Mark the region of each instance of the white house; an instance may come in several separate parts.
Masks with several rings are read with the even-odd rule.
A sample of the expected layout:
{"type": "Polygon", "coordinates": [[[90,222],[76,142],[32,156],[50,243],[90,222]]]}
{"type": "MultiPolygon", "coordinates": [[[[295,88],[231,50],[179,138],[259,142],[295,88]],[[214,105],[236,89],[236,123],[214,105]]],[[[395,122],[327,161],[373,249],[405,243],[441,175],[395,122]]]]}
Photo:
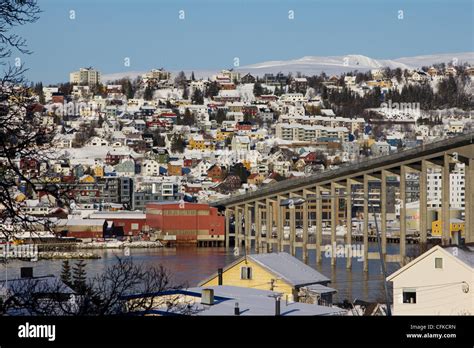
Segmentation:
{"type": "Polygon", "coordinates": [[[159,170],[160,165],[157,161],[153,160],[145,160],[142,165],[142,175],[147,176],[158,176],[160,175],[159,170]]]}
{"type": "Polygon", "coordinates": [[[474,252],[472,248],[466,246],[460,247],[445,247],[435,246],[389,276],[387,280],[393,282],[393,303],[394,315],[474,315],[474,252]]]}
{"type": "Polygon", "coordinates": [[[108,146],[109,144],[107,140],[97,137],[91,137],[86,144],[88,146],[108,146]]]}
{"type": "Polygon", "coordinates": [[[237,135],[232,138],[232,150],[235,151],[249,151],[250,149],[250,140],[248,136],[237,136],[237,135]]]}

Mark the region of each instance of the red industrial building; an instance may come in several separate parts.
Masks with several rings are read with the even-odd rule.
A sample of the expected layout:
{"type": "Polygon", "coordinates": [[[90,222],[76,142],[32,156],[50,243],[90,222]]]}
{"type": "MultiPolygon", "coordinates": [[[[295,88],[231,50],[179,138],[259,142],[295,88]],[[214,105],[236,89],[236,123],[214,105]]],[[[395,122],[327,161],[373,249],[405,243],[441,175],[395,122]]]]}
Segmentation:
{"type": "Polygon", "coordinates": [[[147,223],[150,229],[158,231],[162,240],[171,242],[174,241],[178,244],[185,243],[195,244],[205,246],[218,246],[224,244],[225,232],[225,217],[219,214],[217,208],[211,207],[207,204],[191,203],[186,202],[180,203],[164,203],[150,203],[146,205],[146,217],[147,223]]]}

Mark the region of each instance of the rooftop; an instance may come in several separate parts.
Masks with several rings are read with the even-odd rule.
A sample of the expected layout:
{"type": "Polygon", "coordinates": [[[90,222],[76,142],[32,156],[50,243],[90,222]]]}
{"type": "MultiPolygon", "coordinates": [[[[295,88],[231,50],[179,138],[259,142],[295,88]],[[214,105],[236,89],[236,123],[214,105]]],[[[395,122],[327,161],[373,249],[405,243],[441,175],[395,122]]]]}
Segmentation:
{"type": "Polygon", "coordinates": [[[327,282],[331,280],[325,276],[296,258],[285,252],[279,252],[277,253],[265,253],[248,255],[247,257],[279,276],[294,286],[327,282]]]}

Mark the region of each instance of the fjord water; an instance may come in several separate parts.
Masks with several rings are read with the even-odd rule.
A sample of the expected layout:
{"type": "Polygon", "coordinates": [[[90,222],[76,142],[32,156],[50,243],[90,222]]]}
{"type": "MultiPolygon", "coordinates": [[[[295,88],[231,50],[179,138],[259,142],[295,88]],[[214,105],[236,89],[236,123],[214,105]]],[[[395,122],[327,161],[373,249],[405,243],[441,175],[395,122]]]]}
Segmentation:
{"type": "MultiPolygon", "coordinates": [[[[181,247],[175,248],[143,249],[131,249],[131,256],[135,262],[150,266],[157,266],[161,264],[171,273],[173,283],[187,286],[195,286],[210,275],[216,272],[218,268],[223,267],[239,257],[234,256],[233,250],[222,247],[216,248],[181,247]]],[[[335,267],[331,267],[330,260],[323,251],[321,264],[317,266],[315,250],[309,250],[309,257],[308,264],[331,279],[330,286],[339,290],[334,301],[342,301],[346,299],[353,301],[357,299],[368,301],[383,301],[383,287],[380,263],[377,259],[369,261],[369,272],[363,272],[363,263],[354,257],[351,270],[346,269],[346,260],[342,257],[337,258],[337,263],[335,267]]],[[[40,260],[36,262],[30,262],[11,259],[8,263],[8,279],[19,277],[20,267],[33,266],[35,276],[51,274],[60,275],[63,260],[40,260]]],[[[117,257],[125,257],[123,249],[95,250],[94,252],[102,258],[86,260],[86,269],[89,277],[96,275],[117,261],[117,257]]],[[[387,273],[391,274],[400,267],[398,263],[387,263],[387,273]]],[[[388,254],[398,254],[398,244],[387,244],[388,254]]],[[[409,244],[406,251],[409,256],[416,253],[418,246],[409,244]]],[[[376,243],[371,243],[368,251],[378,251],[376,243]]],[[[301,260],[301,252],[298,248],[296,255],[301,260]]],[[[1,271],[5,272],[5,267],[1,266],[1,271]]],[[[0,278],[6,277],[4,273],[0,278]]],[[[240,252],[242,257],[243,247],[240,252]]],[[[69,261],[74,264],[74,259],[69,261]]]]}

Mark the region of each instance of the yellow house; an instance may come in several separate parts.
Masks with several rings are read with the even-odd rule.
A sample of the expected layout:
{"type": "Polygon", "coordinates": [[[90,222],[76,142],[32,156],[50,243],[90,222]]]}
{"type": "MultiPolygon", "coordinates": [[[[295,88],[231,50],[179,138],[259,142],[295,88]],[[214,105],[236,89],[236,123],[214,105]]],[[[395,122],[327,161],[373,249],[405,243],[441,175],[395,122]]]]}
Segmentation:
{"type": "Polygon", "coordinates": [[[242,163],[245,168],[250,171],[251,169],[251,162],[247,160],[242,160],[242,163]]]}
{"type": "Polygon", "coordinates": [[[218,130],[216,134],[216,140],[219,141],[223,141],[233,135],[233,133],[232,131],[228,131],[218,130]]]}
{"type": "Polygon", "coordinates": [[[81,183],[95,183],[95,178],[90,175],[85,175],[83,176],[79,179],[80,184],[81,183]]]}
{"type": "MultiPolygon", "coordinates": [[[[462,237],[464,237],[464,225],[465,225],[464,221],[459,219],[453,218],[451,218],[450,223],[450,236],[452,237],[454,232],[460,232],[462,237]]],[[[436,220],[432,222],[432,236],[437,236],[441,237],[442,235],[442,221],[440,220],[436,220]]]]}
{"type": "Polygon", "coordinates": [[[93,172],[95,177],[103,177],[104,175],[104,170],[103,166],[97,165],[96,164],[93,168],[93,172]]]}
{"type": "Polygon", "coordinates": [[[189,140],[188,148],[191,150],[211,150],[211,151],[215,150],[215,146],[214,143],[206,139],[204,139],[202,135],[198,135],[193,137],[189,140]]]}
{"type": "Polygon", "coordinates": [[[332,294],[338,291],[326,286],[330,281],[330,279],[286,252],[280,252],[278,253],[267,253],[247,255],[235,261],[200,283],[199,286],[215,286],[220,285],[244,287],[255,289],[276,291],[283,294],[283,298],[293,299],[298,302],[302,288],[318,293],[320,299],[324,299],[327,302],[332,302],[332,294]]]}

